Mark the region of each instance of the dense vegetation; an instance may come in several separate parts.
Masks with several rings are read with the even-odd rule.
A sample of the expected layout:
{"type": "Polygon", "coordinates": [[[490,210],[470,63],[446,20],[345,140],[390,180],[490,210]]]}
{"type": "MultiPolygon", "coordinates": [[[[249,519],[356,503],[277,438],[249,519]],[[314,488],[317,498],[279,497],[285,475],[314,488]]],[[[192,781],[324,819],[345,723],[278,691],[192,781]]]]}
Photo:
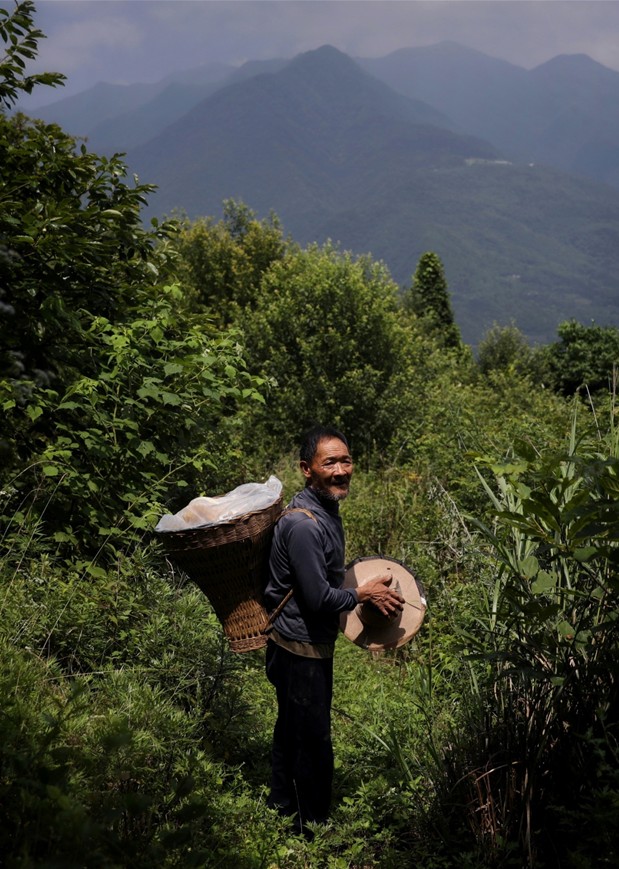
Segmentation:
{"type": "MultiPolygon", "coordinates": [[[[0,848],[7,866],[395,867],[616,866],[619,856],[617,745],[618,725],[617,655],[619,452],[613,382],[618,333],[567,323],[551,346],[532,351],[513,326],[497,326],[486,336],[477,362],[456,333],[439,256],[425,255],[403,304],[385,266],[326,246],[301,248],[285,237],[277,219],[259,220],[241,203],[227,202],[223,220],[140,222],[149,187],[128,181],[122,160],[96,157],[56,126],[0,113],[0,249],[1,371],[0,572],[0,848]],[[158,515],[199,492],[216,493],[276,472],[290,495],[298,485],[293,448],[301,430],[316,419],[342,425],[350,432],[358,465],[352,494],[343,507],[350,557],[382,552],[411,564],[427,587],[429,614],[417,640],[397,652],[371,658],[344,639],[338,643],[333,727],[337,762],[333,818],[310,843],[294,837],[264,803],[275,698],[262,672],[263,652],[231,655],[206,597],[166,561],[151,531],[158,515]]],[[[33,83],[22,70],[40,38],[29,1],[0,13],[0,35],[7,48],[1,67],[0,97],[7,108],[33,83]]]]}

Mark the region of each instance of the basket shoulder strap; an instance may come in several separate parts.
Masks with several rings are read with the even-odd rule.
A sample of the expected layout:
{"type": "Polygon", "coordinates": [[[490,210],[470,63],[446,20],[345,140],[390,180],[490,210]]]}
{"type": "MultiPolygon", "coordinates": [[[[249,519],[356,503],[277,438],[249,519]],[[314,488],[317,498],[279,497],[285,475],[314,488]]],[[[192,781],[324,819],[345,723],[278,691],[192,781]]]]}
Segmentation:
{"type": "Polygon", "coordinates": [[[315,522],[317,522],[315,515],[308,509],[300,507],[286,507],[280,514],[275,522],[277,522],[286,515],[295,512],[299,512],[304,514],[315,522]]]}
{"type": "MultiPolygon", "coordinates": [[[[268,618],[266,630],[270,629],[274,621],[282,611],[293,595],[293,590],[291,587],[282,600],[270,614],[268,618]]],[[[315,516],[310,510],[300,507],[286,507],[280,514],[276,521],[277,523],[284,516],[290,513],[297,512],[303,513],[315,522],[318,522],[315,516]]]]}

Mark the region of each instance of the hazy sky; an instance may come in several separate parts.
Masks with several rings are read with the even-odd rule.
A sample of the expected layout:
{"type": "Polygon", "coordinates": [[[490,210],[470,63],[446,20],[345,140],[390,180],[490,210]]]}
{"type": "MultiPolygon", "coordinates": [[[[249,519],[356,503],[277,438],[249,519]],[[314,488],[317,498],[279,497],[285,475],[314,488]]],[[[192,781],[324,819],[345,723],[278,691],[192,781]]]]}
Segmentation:
{"type": "MultiPolygon", "coordinates": [[[[36,24],[48,37],[41,44],[37,69],[62,72],[69,77],[63,90],[37,89],[31,100],[35,106],[85,89],[100,81],[127,83],[157,81],[173,70],[192,68],[214,60],[236,65],[248,60],[292,56],[328,43],[353,56],[368,57],[381,56],[402,47],[428,45],[448,39],[530,69],[558,54],[584,53],[607,66],[619,71],[619,0],[37,0],[36,24]]],[[[1,7],[10,8],[10,0],[0,0],[1,7]]]]}

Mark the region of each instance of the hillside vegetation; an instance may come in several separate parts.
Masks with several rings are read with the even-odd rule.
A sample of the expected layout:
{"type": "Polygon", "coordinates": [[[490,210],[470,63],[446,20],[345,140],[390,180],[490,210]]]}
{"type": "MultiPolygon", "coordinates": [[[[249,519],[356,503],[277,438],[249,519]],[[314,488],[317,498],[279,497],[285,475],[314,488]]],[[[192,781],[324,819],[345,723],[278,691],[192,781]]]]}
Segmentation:
{"type": "Polygon", "coordinates": [[[28,78],[22,69],[41,39],[27,0],[10,13],[0,9],[0,36],[7,48],[0,65],[0,193],[0,403],[3,413],[0,437],[0,847],[6,867],[228,867],[232,869],[539,867],[616,865],[619,856],[617,750],[619,699],[617,671],[619,449],[613,375],[619,354],[619,330],[565,322],[555,342],[534,352],[514,325],[488,332],[476,361],[456,326],[440,257],[426,250],[403,296],[386,267],[369,255],[357,258],[330,244],[301,246],[285,237],[277,216],[261,219],[242,202],[227,200],[222,218],[142,223],[150,187],[130,182],[124,162],[95,155],[58,127],[7,112],[24,89],[61,80],[54,73],[28,78]],[[341,636],[337,644],[333,731],[337,767],[332,816],[311,842],[295,836],[265,802],[275,701],[263,671],[264,651],[232,655],[206,596],[167,560],[152,529],[161,513],[177,509],[197,493],[217,494],[276,472],[288,497],[300,486],[294,446],[305,427],[320,419],[347,430],[357,463],[352,491],[343,508],[349,558],[378,553],[401,559],[423,580],[430,606],[416,640],[397,651],[371,657],[341,636]]]}

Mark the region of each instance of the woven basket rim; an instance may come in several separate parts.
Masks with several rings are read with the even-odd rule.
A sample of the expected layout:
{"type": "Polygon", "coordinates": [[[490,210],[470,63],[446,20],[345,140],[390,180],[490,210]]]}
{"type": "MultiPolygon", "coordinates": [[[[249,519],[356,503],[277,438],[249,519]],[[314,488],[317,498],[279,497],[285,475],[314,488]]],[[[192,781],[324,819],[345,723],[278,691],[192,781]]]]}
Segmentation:
{"type": "Polygon", "coordinates": [[[162,536],[170,535],[185,534],[203,530],[210,530],[214,528],[222,528],[236,525],[241,523],[254,516],[259,515],[275,508],[282,503],[281,495],[276,501],[258,510],[251,511],[240,515],[232,519],[219,522],[213,522],[181,529],[167,529],[155,530],[155,533],[162,536]]]}

